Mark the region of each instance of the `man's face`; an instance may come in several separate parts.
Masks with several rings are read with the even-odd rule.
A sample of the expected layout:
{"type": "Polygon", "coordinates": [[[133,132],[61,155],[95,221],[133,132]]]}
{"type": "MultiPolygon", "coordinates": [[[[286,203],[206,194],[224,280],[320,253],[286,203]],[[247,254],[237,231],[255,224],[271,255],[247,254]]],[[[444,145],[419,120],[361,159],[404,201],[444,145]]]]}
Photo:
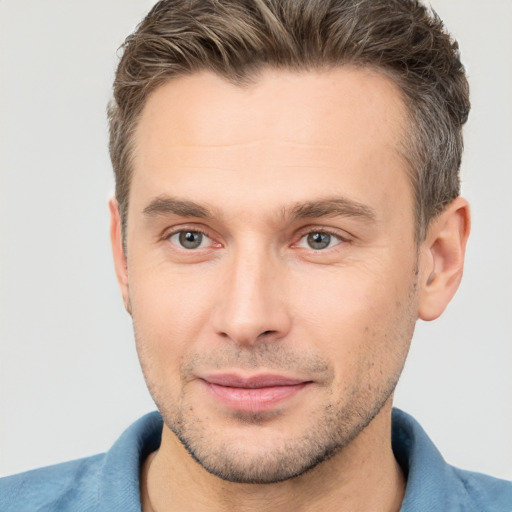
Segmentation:
{"type": "Polygon", "coordinates": [[[127,227],[127,284],[123,294],[132,314],[139,357],[150,390],[167,426],[207,470],[230,481],[272,482],[298,475],[334,454],[355,439],[379,412],[389,411],[393,389],[401,372],[417,316],[417,250],[414,240],[413,200],[406,164],[399,150],[406,124],[404,104],[396,87],[384,76],[369,70],[343,68],[322,72],[265,71],[252,86],[237,87],[207,72],[177,79],[155,90],[146,104],[135,135],[135,155],[127,227]]]}

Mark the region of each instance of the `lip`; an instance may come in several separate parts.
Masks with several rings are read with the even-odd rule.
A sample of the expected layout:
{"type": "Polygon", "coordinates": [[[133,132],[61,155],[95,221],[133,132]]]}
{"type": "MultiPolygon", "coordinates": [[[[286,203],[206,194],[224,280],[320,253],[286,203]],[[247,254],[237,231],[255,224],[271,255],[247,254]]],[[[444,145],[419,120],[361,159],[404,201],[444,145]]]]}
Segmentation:
{"type": "Polygon", "coordinates": [[[250,412],[254,413],[270,411],[298,394],[305,388],[312,384],[312,381],[273,374],[265,374],[249,376],[242,376],[235,374],[215,374],[205,376],[201,378],[215,400],[231,409],[243,412],[250,412]]]}

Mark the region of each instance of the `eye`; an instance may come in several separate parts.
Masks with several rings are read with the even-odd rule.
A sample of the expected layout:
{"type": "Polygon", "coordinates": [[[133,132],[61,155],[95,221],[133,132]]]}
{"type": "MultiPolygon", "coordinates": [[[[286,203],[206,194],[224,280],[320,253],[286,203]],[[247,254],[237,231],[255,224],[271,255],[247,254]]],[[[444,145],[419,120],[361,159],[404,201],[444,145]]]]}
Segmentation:
{"type": "Polygon", "coordinates": [[[179,231],[169,236],[169,240],[174,244],[179,246],[185,249],[190,250],[202,248],[206,246],[211,242],[210,238],[203,233],[199,231],[187,230],[182,230],[184,231],[179,231]]]}
{"type": "Polygon", "coordinates": [[[326,232],[320,231],[314,231],[305,235],[300,239],[298,244],[299,246],[316,250],[321,250],[329,248],[339,244],[342,240],[341,238],[335,235],[326,232]]]}

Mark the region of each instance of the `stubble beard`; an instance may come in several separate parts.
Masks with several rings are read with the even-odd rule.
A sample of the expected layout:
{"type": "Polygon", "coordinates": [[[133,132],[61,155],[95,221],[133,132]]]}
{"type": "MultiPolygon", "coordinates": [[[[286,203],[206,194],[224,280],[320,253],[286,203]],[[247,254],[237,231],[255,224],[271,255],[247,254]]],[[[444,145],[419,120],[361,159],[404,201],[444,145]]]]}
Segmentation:
{"type": "MultiPolygon", "coordinates": [[[[380,381],[377,385],[366,377],[367,372],[377,371],[371,361],[363,363],[360,369],[361,381],[345,393],[339,393],[340,399],[334,400],[334,389],[326,393],[326,400],[313,409],[304,423],[301,433],[286,439],[266,450],[260,451],[249,445],[213,431],[207,417],[200,417],[195,413],[193,403],[187,402],[187,394],[183,389],[178,400],[171,399],[163,383],[156,383],[151,376],[152,357],[146,353],[146,345],[134,322],[134,327],[139,357],[149,391],[163,418],[165,425],[171,430],[193,459],[211,474],[229,482],[253,484],[271,484],[298,477],[343,451],[372,421],[392,398],[406,359],[416,320],[413,314],[416,303],[416,283],[413,283],[408,301],[397,314],[393,339],[401,349],[394,354],[394,365],[384,382],[380,381]]],[[[239,349],[216,355],[214,362],[207,356],[194,356],[182,368],[181,382],[185,382],[199,362],[208,362],[211,368],[236,367],[242,368],[297,369],[308,374],[323,374],[324,385],[328,388],[333,376],[327,361],[319,358],[307,357],[286,351],[277,343],[262,344],[250,349],[239,349]]],[[[241,426],[250,424],[255,428],[267,426],[272,420],[266,413],[234,413],[229,421],[238,421],[241,426]]],[[[383,341],[382,336],[372,342],[383,341]]]]}
{"type": "MultiPolygon", "coordinates": [[[[180,410],[178,414],[172,415],[165,414],[164,420],[194,460],[210,473],[226,481],[237,483],[256,484],[270,484],[285,481],[302,475],[340,452],[356,438],[372,421],[392,395],[395,385],[393,383],[368,410],[368,403],[359,403],[342,406],[330,403],[326,404],[322,414],[313,413],[310,417],[303,420],[305,432],[290,439],[284,440],[279,444],[264,452],[255,453],[247,449],[240,443],[234,446],[227,438],[217,443],[210,441],[208,434],[208,426],[198,418],[188,417],[180,410]]],[[[240,419],[240,423],[251,423],[264,426],[266,419],[255,413],[250,415],[246,413],[240,419]]]]}
{"type": "MultiPolygon", "coordinates": [[[[223,426],[214,427],[207,417],[201,417],[195,413],[193,403],[187,400],[187,395],[183,390],[178,401],[171,400],[163,387],[152,381],[143,358],[140,358],[148,387],[167,427],[172,431],[194,460],[210,473],[226,481],[239,483],[262,484],[276,483],[298,477],[339,453],[355,439],[371,422],[391,398],[402,369],[402,364],[376,392],[375,387],[364,384],[356,389],[342,393],[342,398],[336,401],[332,398],[333,393],[326,393],[327,399],[311,410],[307,417],[296,420],[302,423],[300,432],[291,437],[284,438],[262,450],[257,436],[252,447],[250,441],[240,442],[218,430],[223,426]]],[[[235,413],[227,419],[231,425],[236,422],[243,428],[267,428],[275,420],[267,413],[235,413]]],[[[268,345],[264,350],[266,354],[279,350],[278,345],[268,345]]],[[[282,354],[268,359],[275,363],[283,359],[282,354]]],[[[295,368],[298,366],[280,366],[280,368],[295,368]]]]}

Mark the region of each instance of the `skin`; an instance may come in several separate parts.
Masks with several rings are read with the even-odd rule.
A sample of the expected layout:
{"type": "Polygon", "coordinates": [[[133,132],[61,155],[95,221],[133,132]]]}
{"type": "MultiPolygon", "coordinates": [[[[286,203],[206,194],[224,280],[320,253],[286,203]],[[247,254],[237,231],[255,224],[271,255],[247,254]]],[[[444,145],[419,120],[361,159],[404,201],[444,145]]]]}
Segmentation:
{"type": "Polygon", "coordinates": [[[398,511],[406,483],[393,455],[390,442],[392,394],[403,367],[417,318],[431,320],[440,315],[459,286],[469,225],[469,210],[466,201],[458,197],[429,227],[427,238],[418,246],[414,240],[413,200],[406,160],[400,152],[408,120],[400,92],[390,80],[373,70],[342,67],[334,70],[297,73],[267,70],[251,85],[240,88],[206,72],[173,80],[154,91],[146,103],[134,137],[136,145],[126,234],[127,254],[123,252],[119,213],[115,200],[110,201],[112,242],[116,270],[125,305],[133,318],[137,347],[147,384],[164,419],[161,448],[146,460],[140,479],[143,510],[398,511]],[[223,403],[208,384],[211,375],[226,374],[245,379],[270,374],[306,383],[288,397],[262,408],[260,400],[223,403]],[[181,246],[185,231],[204,237],[199,247],[191,249],[181,246]],[[312,236],[329,241],[325,248],[311,248],[312,236]]]}

